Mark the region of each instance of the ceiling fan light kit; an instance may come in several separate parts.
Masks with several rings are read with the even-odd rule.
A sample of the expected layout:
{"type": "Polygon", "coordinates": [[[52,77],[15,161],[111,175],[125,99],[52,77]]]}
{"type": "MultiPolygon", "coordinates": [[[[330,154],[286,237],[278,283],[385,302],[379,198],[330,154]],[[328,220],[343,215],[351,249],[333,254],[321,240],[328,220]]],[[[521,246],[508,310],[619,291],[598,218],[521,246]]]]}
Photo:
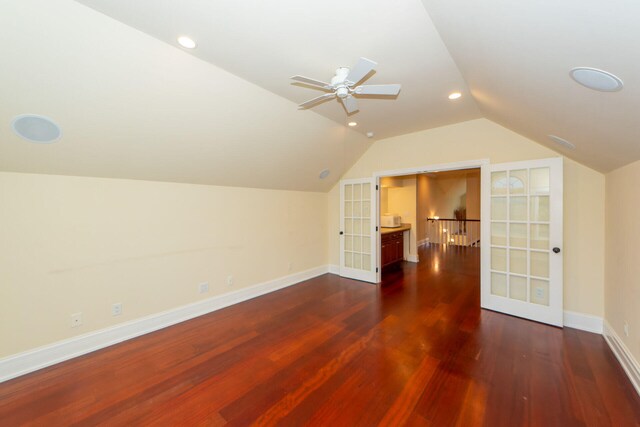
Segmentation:
{"type": "Polygon", "coordinates": [[[373,71],[378,63],[365,58],[361,58],[353,68],[343,67],[338,68],[329,83],[307,77],[296,75],[291,77],[291,79],[330,92],[309,100],[299,105],[301,109],[309,108],[331,98],[338,98],[342,103],[348,115],[358,111],[359,107],[355,96],[368,95],[397,96],[401,88],[401,84],[369,85],[365,85],[355,86],[373,71]]]}

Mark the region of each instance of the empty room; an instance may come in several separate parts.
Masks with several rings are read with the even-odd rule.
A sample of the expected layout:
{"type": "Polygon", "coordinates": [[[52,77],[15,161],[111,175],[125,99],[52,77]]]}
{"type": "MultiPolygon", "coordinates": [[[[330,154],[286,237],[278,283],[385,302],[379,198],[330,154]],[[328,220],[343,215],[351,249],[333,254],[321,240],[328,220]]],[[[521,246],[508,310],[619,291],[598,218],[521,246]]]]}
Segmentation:
{"type": "Polygon", "coordinates": [[[640,426],[640,78],[640,5],[630,1],[382,0],[325,1],[191,0],[5,0],[0,7],[0,426],[478,426],[640,426]]]}

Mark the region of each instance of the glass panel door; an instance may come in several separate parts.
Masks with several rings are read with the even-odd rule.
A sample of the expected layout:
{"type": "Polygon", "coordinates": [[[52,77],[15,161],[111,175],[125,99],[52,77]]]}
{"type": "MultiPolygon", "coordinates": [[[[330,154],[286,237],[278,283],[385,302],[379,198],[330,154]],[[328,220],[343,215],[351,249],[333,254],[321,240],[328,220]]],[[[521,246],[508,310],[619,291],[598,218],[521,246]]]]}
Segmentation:
{"type": "Polygon", "coordinates": [[[482,307],[562,327],[562,257],[560,251],[562,244],[562,158],[548,159],[487,166],[484,171],[483,209],[485,233],[489,238],[483,241],[483,263],[488,266],[482,276],[482,307]]]}
{"type": "Polygon", "coordinates": [[[373,178],[341,181],[341,215],[340,248],[341,257],[340,276],[376,283],[376,260],[375,251],[377,246],[375,239],[375,212],[377,200],[373,178]]]}

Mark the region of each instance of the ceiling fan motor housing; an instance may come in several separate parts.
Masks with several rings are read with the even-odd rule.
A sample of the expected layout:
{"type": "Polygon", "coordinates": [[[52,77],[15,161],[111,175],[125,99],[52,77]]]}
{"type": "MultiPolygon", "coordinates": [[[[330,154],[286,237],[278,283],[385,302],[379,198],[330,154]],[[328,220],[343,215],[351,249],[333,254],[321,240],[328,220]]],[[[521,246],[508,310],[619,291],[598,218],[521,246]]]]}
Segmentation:
{"type": "Polygon", "coordinates": [[[336,95],[340,98],[344,98],[348,96],[349,94],[349,90],[347,86],[345,85],[341,85],[336,88],[336,95]]]}

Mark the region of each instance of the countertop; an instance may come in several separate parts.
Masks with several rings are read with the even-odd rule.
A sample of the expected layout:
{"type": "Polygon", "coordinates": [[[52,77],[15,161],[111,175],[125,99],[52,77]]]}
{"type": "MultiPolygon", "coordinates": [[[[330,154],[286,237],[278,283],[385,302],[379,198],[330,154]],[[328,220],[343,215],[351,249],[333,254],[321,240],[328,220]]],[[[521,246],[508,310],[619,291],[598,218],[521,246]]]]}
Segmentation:
{"type": "Polygon", "coordinates": [[[381,227],[380,230],[381,235],[403,231],[401,232],[407,231],[411,229],[411,224],[409,223],[402,223],[400,227],[381,227]]]}

